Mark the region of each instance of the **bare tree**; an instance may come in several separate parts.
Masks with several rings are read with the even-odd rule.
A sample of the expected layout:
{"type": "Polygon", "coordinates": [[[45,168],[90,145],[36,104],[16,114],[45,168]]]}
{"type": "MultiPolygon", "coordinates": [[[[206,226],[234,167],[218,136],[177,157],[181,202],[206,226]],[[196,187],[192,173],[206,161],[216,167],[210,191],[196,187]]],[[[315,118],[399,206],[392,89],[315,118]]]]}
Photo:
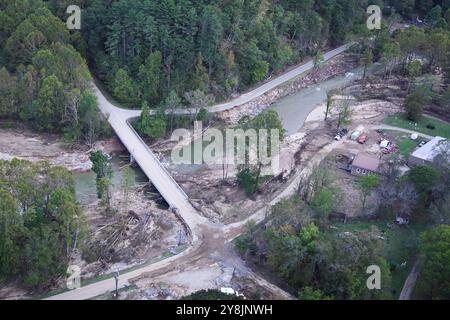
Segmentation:
{"type": "Polygon", "coordinates": [[[184,96],[186,100],[189,104],[191,116],[193,121],[196,121],[199,111],[203,108],[205,108],[210,105],[214,103],[214,97],[211,95],[205,94],[203,91],[199,90],[193,90],[195,91],[186,92],[184,96]]]}
{"type": "Polygon", "coordinates": [[[351,120],[353,113],[352,109],[350,105],[349,99],[346,98],[341,101],[342,102],[337,105],[337,112],[338,116],[337,123],[337,130],[339,131],[343,125],[347,125],[351,124],[351,120]]]}

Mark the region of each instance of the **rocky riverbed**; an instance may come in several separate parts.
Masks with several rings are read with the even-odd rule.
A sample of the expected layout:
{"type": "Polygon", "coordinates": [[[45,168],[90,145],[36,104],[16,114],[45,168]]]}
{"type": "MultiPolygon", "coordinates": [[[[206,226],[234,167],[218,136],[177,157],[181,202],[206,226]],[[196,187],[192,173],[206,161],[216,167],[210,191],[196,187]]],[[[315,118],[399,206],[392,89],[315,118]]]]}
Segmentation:
{"type": "Polygon", "coordinates": [[[244,116],[249,116],[253,117],[266,109],[272,104],[279,99],[290,95],[297,92],[302,89],[337,76],[344,75],[358,66],[359,60],[357,56],[353,54],[345,54],[335,58],[323,65],[320,69],[310,72],[280,86],[261,96],[247,103],[221,113],[218,117],[230,124],[236,124],[244,116]]]}

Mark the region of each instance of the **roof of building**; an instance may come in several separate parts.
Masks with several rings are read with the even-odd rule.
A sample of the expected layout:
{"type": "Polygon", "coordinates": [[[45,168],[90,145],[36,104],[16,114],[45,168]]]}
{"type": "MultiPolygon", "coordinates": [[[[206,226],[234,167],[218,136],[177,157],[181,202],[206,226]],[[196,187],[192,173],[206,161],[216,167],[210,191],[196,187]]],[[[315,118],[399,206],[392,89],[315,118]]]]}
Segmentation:
{"type": "Polygon", "coordinates": [[[353,161],[352,166],[368,170],[373,172],[377,172],[380,164],[380,160],[376,157],[375,157],[362,152],[358,153],[353,161]]]}
{"type": "Polygon", "coordinates": [[[433,161],[436,156],[442,152],[444,145],[450,143],[450,142],[445,139],[445,138],[437,136],[427,143],[420,148],[413,152],[412,155],[413,157],[427,161],[433,161]]]}

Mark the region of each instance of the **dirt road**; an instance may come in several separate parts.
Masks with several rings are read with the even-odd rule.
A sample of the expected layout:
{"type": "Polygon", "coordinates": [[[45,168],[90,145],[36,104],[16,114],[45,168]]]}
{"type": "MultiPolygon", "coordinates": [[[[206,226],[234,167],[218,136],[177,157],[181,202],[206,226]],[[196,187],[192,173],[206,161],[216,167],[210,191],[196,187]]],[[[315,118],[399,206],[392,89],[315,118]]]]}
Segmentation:
{"type": "Polygon", "coordinates": [[[418,259],[414,264],[412,269],[405,282],[402,290],[399,297],[399,300],[410,300],[416,283],[418,277],[420,272],[420,267],[418,259]]]}

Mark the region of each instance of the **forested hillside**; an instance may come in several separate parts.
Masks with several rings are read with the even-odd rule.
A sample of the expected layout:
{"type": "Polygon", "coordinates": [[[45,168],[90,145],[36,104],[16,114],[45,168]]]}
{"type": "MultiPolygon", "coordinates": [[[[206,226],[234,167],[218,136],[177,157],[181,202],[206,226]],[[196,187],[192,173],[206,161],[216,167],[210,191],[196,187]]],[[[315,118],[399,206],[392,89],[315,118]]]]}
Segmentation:
{"type": "Polygon", "coordinates": [[[95,75],[104,83],[115,98],[125,105],[140,108],[145,101],[152,109],[165,100],[172,91],[172,98],[182,97],[181,104],[189,104],[185,93],[197,90],[214,96],[217,101],[225,99],[266,78],[289,65],[297,63],[307,56],[314,55],[326,46],[336,46],[365,29],[366,9],[369,4],[377,4],[383,7],[385,16],[397,13],[414,20],[415,16],[432,19],[434,15],[441,17],[436,23],[444,27],[449,16],[449,1],[418,0],[414,1],[391,1],[325,0],[240,0],[214,1],[170,0],[166,1],[146,0],[127,1],[83,0],[70,1],[64,0],[22,0],[12,1],[0,0],[0,93],[0,117],[24,120],[40,130],[65,133],[67,138],[91,143],[105,130],[88,84],[91,79],[83,56],[88,60],[95,75]],[[66,9],[71,3],[83,7],[81,32],[69,32],[63,22],[67,18],[66,9]]]}
{"type": "Polygon", "coordinates": [[[90,143],[104,130],[97,106],[96,99],[90,89],[91,76],[85,61],[71,44],[73,35],[70,34],[64,22],[55,16],[43,1],[25,0],[10,1],[2,0],[0,6],[0,118],[16,119],[28,122],[36,129],[47,132],[64,133],[69,140],[83,140],[90,143]]]}
{"type": "Polygon", "coordinates": [[[192,1],[188,0],[173,1],[140,0],[134,1],[113,1],[93,0],[86,3],[83,32],[87,43],[87,49],[96,73],[108,86],[117,99],[132,106],[140,106],[144,100],[153,106],[166,97],[172,89],[182,96],[187,91],[199,89],[223,99],[236,92],[267,78],[270,74],[299,61],[307,55],[314,54],[325,45],[339,45],[350,34],[355,33],[365,24],[368,1],[348,0],[343,1],[283,0],[279,1],[265,0],[192,1]]]}

